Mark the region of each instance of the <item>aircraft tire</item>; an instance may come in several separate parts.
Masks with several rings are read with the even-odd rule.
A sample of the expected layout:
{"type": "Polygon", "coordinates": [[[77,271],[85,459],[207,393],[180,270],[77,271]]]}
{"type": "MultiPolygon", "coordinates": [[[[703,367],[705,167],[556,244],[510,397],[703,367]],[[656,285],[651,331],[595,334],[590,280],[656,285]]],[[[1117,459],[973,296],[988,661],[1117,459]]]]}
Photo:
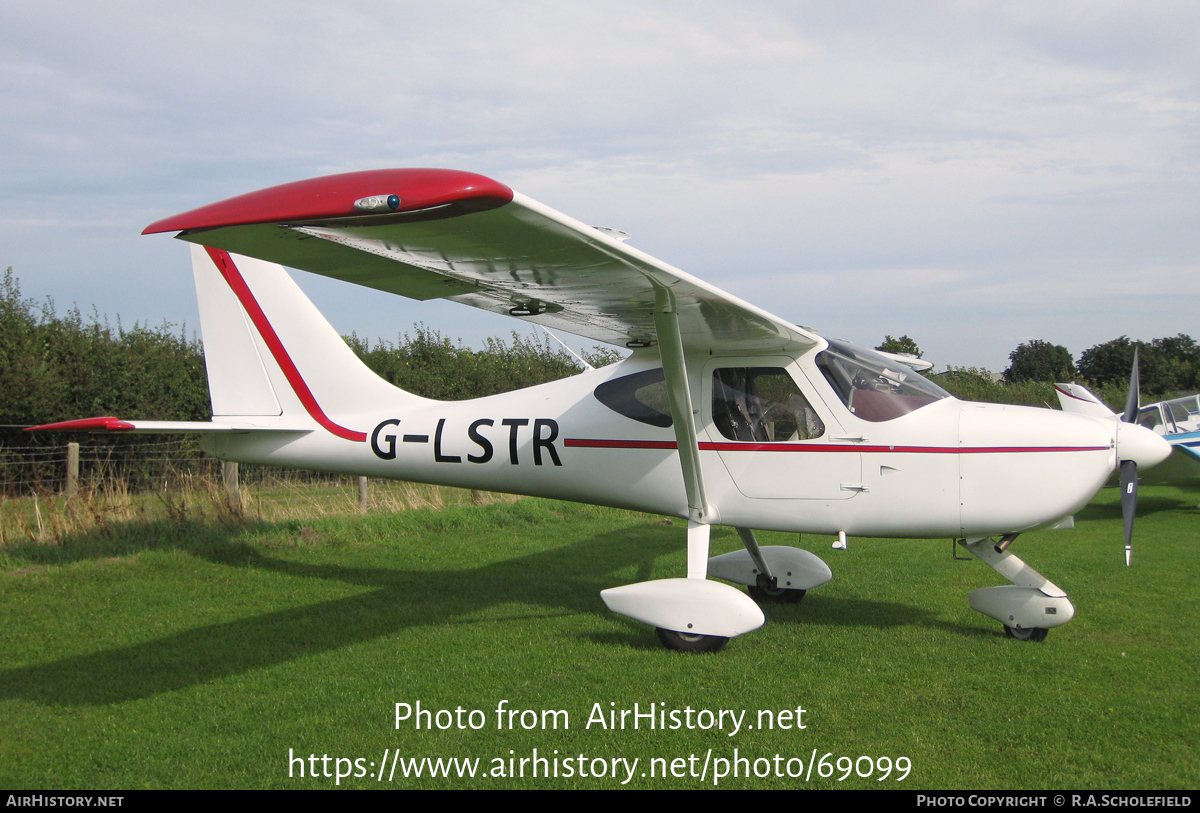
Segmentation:
{"type": "Polygon", "coordinates": [[[1041,628],[1016,629],[1006,625],[1004,627],[1006,637],[1018,640],[1023,640],[1037,642],[1041,642],[1045,640],[1049,629],[1041,628]]]}
{"type": "Polygon", "coordinates": [[[749,586],[748,590],[751,598],[758,602],[793,603],[799,603],[806,594],[805,590],[781,588],[773,590],[756,586],[749,586]]]}
{"type": "Polygon", "coordinates": [[[707,652],[714,653],[724,649],[729,639],[725,637],[683,633],[656,627],[657,636],[664,647],[670,650],[688,652],[707,652]]]}

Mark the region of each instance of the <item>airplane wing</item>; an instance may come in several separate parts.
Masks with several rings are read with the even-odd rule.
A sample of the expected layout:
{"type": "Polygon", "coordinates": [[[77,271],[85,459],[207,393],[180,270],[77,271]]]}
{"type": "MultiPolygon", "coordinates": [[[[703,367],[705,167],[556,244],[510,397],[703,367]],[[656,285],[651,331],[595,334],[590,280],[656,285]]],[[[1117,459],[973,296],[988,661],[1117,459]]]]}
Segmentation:
{"type": "Polygon", "coordinates": [[[390,169],[329,176],[260,190],[152,223],[143,233],[179,232],[180,239],[269,261],[415,299],[443,298],[630,349],[658,344],[654,312],[678,314],[679,337],[687,351],[793,351],[821,344],[821,338],[631,247],[602,229],[585,225],[481,175],[443,169],[390,169]]]}

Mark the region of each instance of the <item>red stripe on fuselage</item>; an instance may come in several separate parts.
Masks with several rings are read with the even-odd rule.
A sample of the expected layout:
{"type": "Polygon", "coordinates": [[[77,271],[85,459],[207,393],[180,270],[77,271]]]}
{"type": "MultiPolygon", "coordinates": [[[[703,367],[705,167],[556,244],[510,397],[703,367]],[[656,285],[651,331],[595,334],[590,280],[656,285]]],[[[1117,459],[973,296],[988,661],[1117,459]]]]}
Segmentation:
{"type": "Polygon", "coordinates": [[[352,441],[365,442],[366,434],[343,427],[329,419],[320,407],[283,345],[227,251],[205,247],[207,252],[245,309],[295,393],[310,416],[333,435],[352,441]]]}
{"type": "Polygon", "coordinates": [[[674,450],[678,447],[675,441],[643,441],[621,440],[587,439],[575,439],[569,438],[564,441],[565,447],[596,448],[654,449],[667,450],[674,450]]]}
{"type": "MultiPolygon", "coordinates": [[[[1103,446],[1081,447],[962,447],[888,446],[836,445],[814,444],[775,443],[698,442],[699,450],[726,452],[849,452],[874,453],[961,454],[1035,453],[1106,451],[1111,447],[1103,446]]],[[[565,447],[676,450],[675,441],[638,441],[566,438],[564,442],[565,447]]]]}
{"type": "Polygon", "coordinates": [[[990,447],[951,447],[834,445],[778,443],[718,443],[702,442],[698,444],[701,450],[732,451],[811,452],[831,452],[894,453],[937,454],[972,454],[1070,452],[1109,450],[1108,446],[1082,447],[1067,447],[1063,446],[1049,447],[1006,447],[1002,446],[990,447]]]}

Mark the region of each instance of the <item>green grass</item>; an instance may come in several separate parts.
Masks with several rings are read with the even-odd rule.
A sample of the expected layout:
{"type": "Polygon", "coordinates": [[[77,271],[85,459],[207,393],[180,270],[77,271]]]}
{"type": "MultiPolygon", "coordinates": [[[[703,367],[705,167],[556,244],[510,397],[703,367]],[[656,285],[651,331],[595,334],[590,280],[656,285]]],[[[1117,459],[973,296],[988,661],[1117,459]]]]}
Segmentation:
{"type": "MultiPolygon", "coordinates": [[[[1133,569],[1124,568],[1117,494],[1107,490],[1077,518],[1076,530],[1023,535],[1013,550],[1072,594],[1078,617],[1040,644],[1006,640],[995,622],[969,609],[966,592],[1003,581],[980,562],[952,560],[950,542],[852,539],[848,552],[830,551],[828,537],[806,537],[803,544],[830,563],[836,578],[797,605],[766,607],[768,624],[713,656],[662,651],[651,629],[607,612],[598,594],[605,587],[684,573],[683,524],[626,512],[536,500],[383,514],[246,522],[143,520],[92,527],[52,545],[23,540],[0,549],[0,786],[68,789],[333,787],[334,779],[289,777],[288,753],[380,761],[387,747],[412,757],[478,757],[485,773],[497,758],[543,756],[640,759],[632,787],[699,787],[699,778],[642,778],[650,759],[724,757],[797,757],[808,767],[812,755],[909,758],[913,768],[904,782],[849,779],[726,778],[722,787],[1077,788],[1190,788],[1200,775],[1200,656],[1196,655],[1198,490],[1142,488],[1133,569]],[[615,730],[584,727],[594,703],[629,708],[634,705],[745,710],[752,724],[759,710],[805,709],[803,730],[615,730]],[[394,723],[394,704],[419,702],[425,708],[483,710],[484,730],[419,730],[394,723]],[[570,730],[496,731],[494,710],[502,699],[511,709],[567,710],[570,730]]],[[[617,787],[614,778],[530,778],[396,779],[384,787],[617,787]]],[[[714,534],[714,553],[738,548],[737,534],[722,529],[714,534]]],[[[341,780],[342,787],[379,787],[372,776],[341,780]]],[[[783,535],[764,534],[766,544],[790,543],[783,535]]]]}
{"type": "Polygon", "coordinates": [[[162,490],[135,492],[126,488],[120,480],[108,479],[71,497],[54,491],[24,497],[0,498],[0,549],[25,541],[58,546],[83,542],[94,552],[95,537],[116,538],[138,545],[137,537],[147,530],[156,535],[159,522],[165,519],[177,527],[216,522],[278,522],[296,519],[308,521],[328,516],[400,511],[493,502],[513,502],[516,496],[405,482],[370,480],[366,505],[360,503],[357,478],[342,476],[331,482],[306,482],[282,476],[241,485],[238,499],[230,500],[220,482],[207,477],[183,478],[171,481],[162,490]]]}

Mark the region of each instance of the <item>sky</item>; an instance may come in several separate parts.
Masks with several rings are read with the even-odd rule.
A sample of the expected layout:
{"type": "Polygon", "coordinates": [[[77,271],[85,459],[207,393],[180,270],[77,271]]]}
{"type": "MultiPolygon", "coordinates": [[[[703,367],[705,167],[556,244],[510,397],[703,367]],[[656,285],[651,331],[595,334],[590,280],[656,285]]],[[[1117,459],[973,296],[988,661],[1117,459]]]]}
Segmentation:
{"type": "MultiPolygon", "coordinates": [[[[166,235],[140,236],[143,227],[163,217],[263,187],[338,172],[391,167],[446,167],[483,173],[579,220],[631,232],[630,244],[788,320],[867,346],[906,333],[935,364],[1003,370],[1014,347],[1035,338],[1066,346],[1073,354],[1123,334],[1139,340],[1200,331],[1200,5],[1174,2],[602,2],[309,3],[303,2],[0,2],[0,268],[12,266],[25,296],[131,323],[198,328],[187,246],[166,235]]],[[[340,332],[393,340],[419,323],[473,346],[526,325],[449,302],[414,302],[295,271],[301,285],[340,332]]]]}

